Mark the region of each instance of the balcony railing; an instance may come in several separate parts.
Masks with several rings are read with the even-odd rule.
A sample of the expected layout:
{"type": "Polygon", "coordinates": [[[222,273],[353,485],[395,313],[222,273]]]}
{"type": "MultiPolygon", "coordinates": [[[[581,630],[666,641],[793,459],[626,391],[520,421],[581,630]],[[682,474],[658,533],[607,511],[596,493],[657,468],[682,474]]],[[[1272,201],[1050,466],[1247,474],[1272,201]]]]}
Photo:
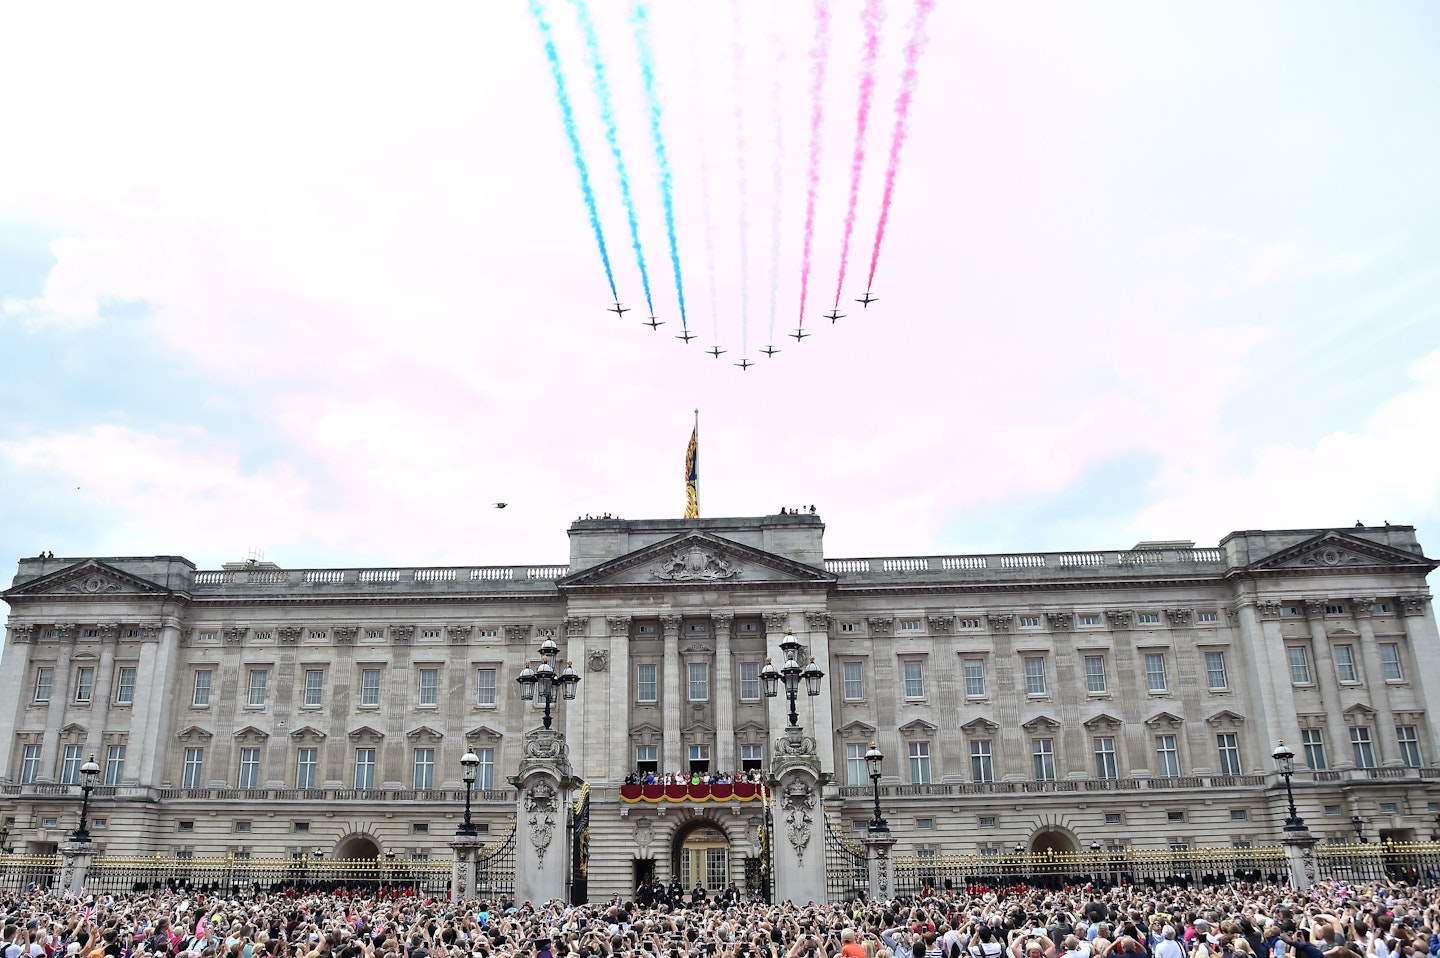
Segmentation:
{"type": "Polygon", "coordinates": [[[867,577],[892,578],[943,576],[948,578],[1080,575],[1087,577],[1152,575],[1162,570],[1191,575],[1201,572],[1213,573],[1224,568],[1225,556],[1219,548],[1192,548],[1052,553],[826,559],[824,568],[842,579],[867,577]]]}
{"type": "MultiPolygon", "coordinates": [[[[1118,791],[1152,789],[1206,789],[1210,788],[1263,787],[1271,782],[1272,775],[1247,775],[1186,776],[1163,778],[1082,779],[919,784],[898,784],[880,785],[881,797],[984,795],[994,794],[1009,795],[1044,793],[1065,793],[1081,791],[1118,791]]],[[[839,796],[846,798],[867,798],[873,795],[872,785],[847,785],[839,787],[839,796]]]]}
{"type": "Polygon", "coordinates": [[[570,573],[567,565],[518,565],[514,566],[475,566],[385,569],[296,569],[290,570],[256,569],[207,570],[194,572],[192,581],[196,592],[225,594],[253,591],[278,591],[293,589],[308,593],[333,591],[346,592],[402,592],[419,585],[427,589],[453,590],[548,589],[554,581],[570,573]]]}

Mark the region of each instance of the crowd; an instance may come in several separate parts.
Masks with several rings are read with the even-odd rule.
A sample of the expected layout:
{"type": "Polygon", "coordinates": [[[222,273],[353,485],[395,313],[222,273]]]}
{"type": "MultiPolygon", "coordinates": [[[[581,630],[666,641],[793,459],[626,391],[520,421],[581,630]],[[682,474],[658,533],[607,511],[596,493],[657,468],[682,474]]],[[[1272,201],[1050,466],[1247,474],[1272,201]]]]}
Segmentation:
{"type": "Polygon", "coordinates": [[[1231,885],[1189,889],[982,890],[894,901],[857,900],[835,905],[768,904],[728,894],[672,899],[646,907],[620,900],[578,907],[497,901],[459,904],[420,896],[295,892],[218,898],[170,893],[76,897],[38,891],[0,896],[6,958],[525,958],[1103,958],[1113,955],[1147,958],[1417,958],[1440,953],[1436,934],[1440,889],[1399,884],[1359,886],[1331,883],[1304,892],[1275,886],[1231,885]]]}
{"type": "Polygon", "coordinates": [[[690,771],[660,772],[651,770],[628,773],[623,783],[627,785],[707,785],[745,783],[761,785],[764,781],[764,771],[757,770],[737,770],[733,772],[710,772],[690,771]]]}

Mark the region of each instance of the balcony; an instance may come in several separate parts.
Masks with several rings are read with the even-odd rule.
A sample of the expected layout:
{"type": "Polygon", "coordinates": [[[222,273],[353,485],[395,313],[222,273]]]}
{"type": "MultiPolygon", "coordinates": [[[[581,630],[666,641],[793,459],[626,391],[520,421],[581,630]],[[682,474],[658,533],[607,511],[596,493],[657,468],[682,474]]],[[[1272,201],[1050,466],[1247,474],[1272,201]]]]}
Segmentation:
{"type": "Polygon", "coordinates": [[[742,782],[731,784],[653,784],[649,785],[629,784],[620,786],[619,793],[622,802],[628,803],[693,802],[745,802],[762,800],[767,792],[765,785],[742,782]]]}

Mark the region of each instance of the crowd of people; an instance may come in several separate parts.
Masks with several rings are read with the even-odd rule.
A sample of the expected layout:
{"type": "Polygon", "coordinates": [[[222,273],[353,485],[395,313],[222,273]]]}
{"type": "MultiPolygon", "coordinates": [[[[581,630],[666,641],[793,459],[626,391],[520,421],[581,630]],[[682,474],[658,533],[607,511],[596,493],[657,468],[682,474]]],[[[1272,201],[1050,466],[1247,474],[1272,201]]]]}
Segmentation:
{"type": "Polygon", "coordinates": [[[264,893],[213,897],[164,891],[147,894],[76,896],[37,891],[0,895],[5,958],[536,958],[1108,958],[1418,958],[1440,954],[1440,887],[1397,884],[1357,886],[1331,882],[1306,891],[1267,885],[1230,885],[1183,889],[981,889],[885,902],[863,898],[834,905],[759,902],[736,893],[676,895],[576,906],[498,900],[459,903],[391,893],[264,893]]]}
{"type": "Polygon", "coordinates": [[[707,785],[744,783],[761,785],[764,781],[764,771],[756,770],[736,770],[732,772],[685,771],[661,772],[650,770],[628,773],[623,782],[627,785],[707,785]]]}

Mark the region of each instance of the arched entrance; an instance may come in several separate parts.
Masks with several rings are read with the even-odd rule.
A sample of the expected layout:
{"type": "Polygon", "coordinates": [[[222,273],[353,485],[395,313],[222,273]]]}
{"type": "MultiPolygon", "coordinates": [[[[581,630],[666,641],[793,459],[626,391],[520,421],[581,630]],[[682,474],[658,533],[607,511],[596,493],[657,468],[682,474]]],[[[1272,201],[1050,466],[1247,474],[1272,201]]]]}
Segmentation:
{"type": "Polygon", "coordinates": [[[710,896],[727,887],[730,881],[729,839],[720,827],[706,819],[699,819],[677,832],[672,845],[672,875],[678,876],[687,894],[694,888],[698,879],[710,896]]]}
{"type": "Polygon", "coordinates": [[[1035,855],[1044,855],[1048,852],[1056,855],[1065,854],[1073,854],[1078,850],[1075,842],[1071,836],[1064,832],[1052,829],[1048,829],[1038,833],[1032,837],[1029,848],[1030,854],[1035,855]]]}
{"type": "Polygon", "coordinates": [[[374,862],[380,855],[380,850],[376,841],[371,837],[364,835],[353,835],[344,839],[339,845],[336,852],[336,858],[349,861],[365,861],[374,862]]]}

